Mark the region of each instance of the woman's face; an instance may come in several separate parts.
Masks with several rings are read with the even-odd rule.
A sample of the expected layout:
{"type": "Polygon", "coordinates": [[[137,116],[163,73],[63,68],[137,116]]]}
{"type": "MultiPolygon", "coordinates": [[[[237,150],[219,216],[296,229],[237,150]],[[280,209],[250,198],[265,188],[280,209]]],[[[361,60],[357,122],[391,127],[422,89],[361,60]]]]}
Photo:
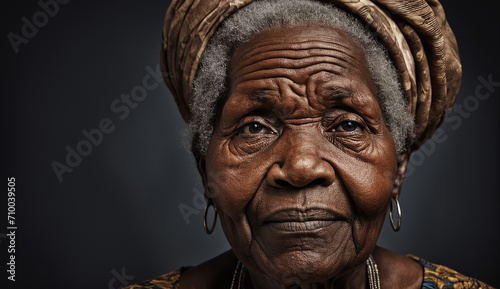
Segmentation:
{"type": "Polygon", "coordinates": [[[363,50],[360,45],[345,33],[332,28],[314,26],[274,28],[258,35],[235,51],[229,70],[229,95],[223,107],[208,148],[204,175],[205,183],[218,211],[225,234],[236,255],[248,267],[280,281],[296,278],[317,281],[341,275],[365,261],[376,244],[385,217],[396,175],[396,157],[394,141],[385,125],[363,50]]]}

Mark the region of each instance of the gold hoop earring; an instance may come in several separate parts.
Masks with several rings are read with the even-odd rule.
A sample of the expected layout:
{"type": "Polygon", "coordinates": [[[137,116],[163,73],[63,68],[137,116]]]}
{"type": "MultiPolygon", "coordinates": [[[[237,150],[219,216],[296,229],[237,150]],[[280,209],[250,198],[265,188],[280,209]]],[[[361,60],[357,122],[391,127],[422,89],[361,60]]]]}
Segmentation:
{"type": "Polygon", "coordinates": [[[207,234],[211,234],[214,230],[216,225],[217,219],[217,210],[213,203],[213,199],[209,198],[205,207],[204,212],[203,225],[204,229],[207,234]],[[208,209],[211,205],[214,209],[214,218],[212,226],[208,230],[207,221],[208,209]]]}
{"type": "Polygon", "coordinates": [[[396,203],[397,208],[398,212],[398,218],[397,225],[394,224],[392,209],[393,205],[392,204],[392,200],[389,208],[389,212],[390,220],[392,227],[395,232],[399,231],[401,227],[401,219],[402,217],[400,204],[398,200],[398,197],[394,198],[396,199],[393,199],[396,203]]]}

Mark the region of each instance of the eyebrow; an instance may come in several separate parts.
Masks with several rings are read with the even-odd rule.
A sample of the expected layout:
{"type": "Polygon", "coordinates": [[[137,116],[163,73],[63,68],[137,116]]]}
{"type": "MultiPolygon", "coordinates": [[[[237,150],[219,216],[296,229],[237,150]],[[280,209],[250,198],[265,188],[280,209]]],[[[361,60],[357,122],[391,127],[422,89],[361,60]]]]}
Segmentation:
{"type": "Polygon", "coordinates": [[[354,94],[354,92],[350,89],[339,87],[329,87],[325,88],[326,91],[324,97],[333,100],[339,99],[340,100],[347,98],[352,98],[354,94]]]}
{"type": "Polygon", "coordinates": [[[263,89],[258,89],[260,90],[255,90],[251,92],[250,93],[248,96],[249,100],[254,101],[256,101],[260,103],[266,103],[267,101],[268,100],[276,95],[275,91],[263,89]]]}
{"type": "MultiPolygon", "coordinates": [[[[342,100],[348,98],[353,98],[354,93],[351,89],[339,87],[325,87],[325,94],[321,96],[330,100],[342,100]]],[[[256,101],[260,103],[266,103],[270,99],[276,96],[276,92],[271,90],[262,89],[251,91],[247,98],[252,101],[256,101]]]]}

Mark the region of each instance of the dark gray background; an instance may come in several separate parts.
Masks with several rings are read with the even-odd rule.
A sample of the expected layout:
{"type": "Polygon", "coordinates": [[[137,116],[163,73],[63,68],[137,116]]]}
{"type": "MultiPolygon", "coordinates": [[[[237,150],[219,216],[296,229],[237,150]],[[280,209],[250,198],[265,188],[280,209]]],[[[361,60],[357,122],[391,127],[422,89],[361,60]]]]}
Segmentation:
{"type": "MultiPolygon", "coordinates": [[[[184,265],[195,265],[229,248],[219,226],[211,236],[204,235],[200,210],[186,224],[178,208],[182,204],[195,208],[193,198],[201,188],[193,161],[181,145],[181,132],[184,124],[165,85],[161,84],[122,121],[109,107],[112,102],[142,83],[147,66],[156,68],[163,18],[169,1],[73,1],[60,7],[60,11],[27,43],[19,45],[19,53],[15,54],[6,36],[8,32],[21,33],[23,16],[29,19],[42,8],[34,1],[11,1],[5,1],[3,12],[4,80],[2,99],[6,101],[4,117],[6,125],[7,176],[16,177],[17,196],[16,283],[6,288],[27,288],[38,284],[43,288],[118,288],[131,280],[120,281],[114,274],[123,272],[136,282],[153,277],[184,265]],[[102,118],[110,118],[115,126],[72,173],[63,174],[64,180],[61,184],[50,166],[53,161],[64,162],[68,145],[74,148],[84,137],[81,131],[95,129],[102,118]]],[[[404,254],[410,253],[447,266],[496,286],[500,286],[499,217],[499,86],[489,99],[479,101],[479,106],[455,129],[448,122],[442,126],[447,138],[422,159],[412,160],[415,170],[405,182],[401,199],[404,218],[401,231],[395,234],[386,222],[379,244],[404,254]]],[[[457,103],[462,104],[467,97],[474,98],[479,76],[500,81],[499,59],[498,10],[486,1],[464,1],[444,1],[449,21],[457,36],[463,61],[464,77],[457,103]]],[[[0,232],[2,264],[6,260],[6,223],[2,222],[0,232]]],[[[2,265],[2,284],[7,266],[2,265]]]]}

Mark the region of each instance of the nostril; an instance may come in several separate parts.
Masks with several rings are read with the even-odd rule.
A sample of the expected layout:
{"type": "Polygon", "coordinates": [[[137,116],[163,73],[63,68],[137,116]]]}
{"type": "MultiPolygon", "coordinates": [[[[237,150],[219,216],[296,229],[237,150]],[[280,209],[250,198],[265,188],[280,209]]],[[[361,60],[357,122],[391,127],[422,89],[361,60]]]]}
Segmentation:
{"type": "Polygon", "coordinates": [[[326,183],[326,179],[324,178],[319,178],[315,180],[308,185],[324,185],[326,183]]]}
{"type": "Polygon", "coordinates": [[[274,182],[276,186],[283,188],[295,187],[310,186],[314,186],[318,185],[321,186],[326,184],[327,182],[328,181],[324,178],[318,178],[311,182],[310,183],[298,185],[299,184],[290,183],[284,180],[280,179],[275,180],[274,182]]]}
{"type": "Polygon", "coordinates": [[[289,187],[292,185],[287,182],[283,180],[279,179],[278,179],[276,180],[275,181],[276,185],[280,187],[289,187]]]}

